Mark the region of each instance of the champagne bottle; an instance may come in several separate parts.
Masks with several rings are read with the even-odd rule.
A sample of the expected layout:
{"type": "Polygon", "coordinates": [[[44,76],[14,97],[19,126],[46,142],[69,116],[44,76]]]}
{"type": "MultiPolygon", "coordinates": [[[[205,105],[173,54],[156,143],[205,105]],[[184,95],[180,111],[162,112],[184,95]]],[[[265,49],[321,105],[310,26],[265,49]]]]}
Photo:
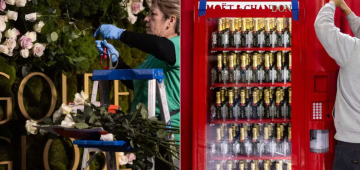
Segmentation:
{"type": "Polygon", "coordinates": [[[277,52],[277,61],[276,76],[276,82],[282,82],[282,54],[281,52],[277,52]]]}
{"type": "Polygon", "coordinates": [[[288,98],[288,116],[290,120],[292,116],[291,111],[291,100],[292,96],[291,87],[289,87],[288,90],[289,95],[288,98]]]}
{"type": "Polygon", "coordinates": [[[292,67],[292,57],[291,52],[289,52],[288,57],[288,63],[289,61],[288,66],[288,82],[291,82],[292,81],[291,77],[292,77],[291,73],[292,67]]]}
{"type": "Polygon", "coordinates": [[[229,119],[234,119],[234,113],[233,115],[234,111],[233,102],[234,97],[233,99],[233,94],[232,90],[230,91],[229,92],[229,108],[228,106],[229,115],[228,113],[229,119]]]}
{"type": "Polygon", "coordinates": [[[228,160],[227,169],[228,170],[232,170],[232,164],[233,164],[231,160],[229,162],[228,160]]]}
{"type": "Polygon", "coordinates": [[[240,119],[246,119],[245,109],[246,105],[246,97],[245,90],[243,89],[241,89],[240,96],[241,100],[240,98],[241,102],[240,100],[240,119]]]}
{"type": "Polygon", "coordinates": [[[249,31],[248,28],[248,19],[246,18],[242,18],[242,25],[241,30],[242,28],[241,33],[241,45],[242,47],[246,47],[247,45],[247,40],[246,42],[247,38],[247,35],[249,31]]]}
{"type": "MultiPolygon", "coordinates": [[[[223,34],[223,26],[222,19],[219,19],[218,26],[218,30],[216,36],[216,41],[217,47],[224,47],[222,40],[223,34]]],[[[213,35],[213,39],[214,41],[214,37],[213,35]]]]}
{"type": "Polygon", "coordinates": [[[237,32],[236,27],[236,23],[239,22],[235,19],[231,19],[230,22],[230,47],[237,47],[238,42],[239,43],[236,36],[237,32]]]}
{"type": "Polygon", "coordinates": [[[254,18],[253,21],[254,25],[253,32],[253,42],[252,46],[255,47],[259,47],[258,38],[258,34],[260,30],[258,29],[260,29],[259,26],[259,18],[254,18]]]}
{"type": "Polygon", "coordinates": [[[241,28],[240,30],[241,26],[241,19],[235,18],[234,20],[235,26],[234,41],[235,47],[237,48],[241,47],[241,28]]]}
{"type": "Polygon", "coordinates": [[[247,63],[247,59],[245,54],[242,54],[241,57],[241,63],[240,76],[241,74],[240,82],[246,83],[244,82],[246,82],[246,75],[247,63]]]}
{"type": "Polygon", "coordinates": [[[234,59],[235,57],[236,59],[235,54],[231,54],[229,57],[229,81],[230,83],[234,83],[235,82],[235,78],[234,63],[234,59]]]}
{"type": "Polygon", "coordinates": [[[222,118],[225,122],[228,117],[228,109],[227,104],[228,106],[228,101],[225,96],[228,93],[224,91],[227,89],[225,88],[226,89],[221,89],[221,103],[222,101],[221,112],[222,118]]]}
{"type": "Polygon", "coordinates": [[[230,37],[230,20],[229,18],[225,18],[225,30],[223,36],[223,40],[224,48],[228,48],[230,45],[230,41],[229,43],[230,37]]]}
{"type": "Polygon", "coordinates": [[[283,47],[283,18],[278,18],[276,19],[277,25],[277,40],[276,44],[277,42],[276,46],[281,47],[283,47]]]}
{"type": "Polygon", "coordinates": [[[222,54],[218,54],[217,57],[217,67],[218,65],[217,70],[217,77],[216,81],[217,80],[216,82],[218,83],[222,83],[222,54]]]}
{"type": "Polygon", "coordinates": [[[258,81],[258,54],[255,53],[253,56],[253,60],[252,75],[252,82],[257,83],[258,81]]]}
{"type": "Polygon", "coordinates": [[[221,101],[220,92],[216,92],[216,119],[221,119],[222,118],[221,111],[221,101]]]}
{"type": "Polygon", "coordinates": [[[290,34],[288,21],[291,22],[291,19],[284,18],[284,29],[283,38],[283,42],[284,48],[286,48],[290,46],[291,34],[290,34]]]}
{"type": "Polygon", "coordinates": [[[289,18],[289,35],[290,33],[289,38],[289,47],[291,47],[292,39],[292,20],[293,19],[289,18]]]}
{"type": "Polygon", "coordinates": [[[270,75],[270,56],[267,52],[265,55],[265,72],[264,70],[265,74],[265,79],[264,81],[268,83],[271,82],[270,75]]]}
{"type": "Polygon", "coordinates": [[[234,154],[233,149],[233,137],[234,139],[233,133],[233,129],[231,126],[228,130],[228,141],[229,141],[228,145],[229,155],[233,155],[234,154]]]}
{"type": "Polygon", "coordinates": [[[282,102],[281,104],[282,95],[281,97],[281,92],[282,91],[278,90],[276,92],[276,113],[275,118],[280,118],[281,106],[282,102]]]}
{"type": "Polygon", "coordinates": [[[257,119],[259,118],[258,116],[257,109],[259,105],[259,95],[260,91],[257,89],[255,89],[253,93],[253,97],[252,110],[252,117],[253,119],[257,119]]]}

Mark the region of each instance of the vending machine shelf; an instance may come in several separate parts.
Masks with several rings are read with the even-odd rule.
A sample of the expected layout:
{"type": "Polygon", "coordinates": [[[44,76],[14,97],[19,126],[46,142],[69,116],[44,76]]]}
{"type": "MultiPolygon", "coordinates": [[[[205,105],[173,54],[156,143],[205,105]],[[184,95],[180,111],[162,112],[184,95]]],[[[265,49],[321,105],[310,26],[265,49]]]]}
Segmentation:
{"type": "Polygon", "coordinates": [[[249,83],[251,84],[245,83],[237,83],[239,84],[233,83],[229,83],[225,84],[221,83],[216,83],[210,86],[213,88],[226,87],[291,87],[291,83],[289,82],[285,83],[281,83],[275,82],[277,83],[272,84],[274,83],[261,83],[263,84],[257,83],[249,83]]]}
{"type": "Polygon", "coordinates": [[[246,157],[248,156],[226,157],[219,156],[215,156],[210,159],[212,160],[291,160],[291,156],[285,156],[287,157],[281,156],[273,156],[275,157],[269,156],[261,156],[263,157],[257,156],[252,156],[246,157]]]}
{"type": "Polygon", "coordinates": [[[234,124],[251,123],[249,124],[256,123],[291,123],[291,119],[283,120],[285,119],[273,119],[275,120],[267,119],[262,119],[260,122],[260,119],[252,119],[248,121],[249,120],[237,120],[237,121],[233,119],[229,119],[231,120],[222,121],[224,120],[215,120],[211,121],[211,124],[234,124]]]}
{"type": "Polygon", "coordinates": [[[247,47],[241,47],[237,48],[231,47],[226,48],[222,47],[216,47],[211,49],[211,51],[215,52],[218,51],[240,51],[238,52],[243,51],[259,51],[257,52],[266,51],[291,51],[291,47],[285,47],[287,48],[281,47],[274,47],[276,48],[268,47],[262,47],[264,48],[256,47],[249,48],[247,47]]]}

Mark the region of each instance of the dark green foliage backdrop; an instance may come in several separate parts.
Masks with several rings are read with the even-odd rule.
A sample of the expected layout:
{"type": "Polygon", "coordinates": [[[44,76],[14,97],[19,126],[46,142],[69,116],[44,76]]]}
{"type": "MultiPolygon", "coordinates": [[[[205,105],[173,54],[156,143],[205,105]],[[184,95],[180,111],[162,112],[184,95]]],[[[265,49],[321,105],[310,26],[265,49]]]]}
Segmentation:
{"type": "MultiPolygon", "coordinates": [[[[4,140],[0,140],[0,161],[5,161],[10,160],[15,162],[19,162],[20,154],[19,144],[21,135],[26,135],[25,124],[26,119],[22,115],[17,105],[17,93],[21,80],[28,74],[32,72],[42,72],[49,76],[56,86],[58,95],[56,109],[61,105],[61,74],[64,73],[67,77],[68,96],[67,101],[73,101],[75,92],[79,92],[83,89],[83,85],[79,86],[77,75],[85,73],[91,73],[96,69],[101,69],[100,64],[100,58],[95,47],[93,32],[102,24],[113,24],[117,26],[131,31],[144,32],[144,18],[148,9],[144,1],[145,10],[138,15],[138,20],[133,26],[127,19],[127,13],[120,4],[123,0],[33,0],[26,3],[26,7],[18,8],[15,6],[7,5],[7,9],[19,12],[19,17],[17,21],[9,21],[9,23],[14,25],[22,34],[32,30],[34,23],[26,22],[24,18],[24,14],[35,12],[48,16],[42,16],[41,19],[45,24],[41,33],[36,35],[39,42],[48,44],[44,55],[40,58],[29,57],[25,59],[18,55],[11,57],[0,54],[0,71],[10,75],[10,81],[3,76],[0,76],[0,97],[12,97],[13,101],[13,117],[11,121],[3,125],[0,125],[0,135],[11,139],[11,144],[7,144],[4,140]],[[60,37],[53,42],[50,35],[53,31],[60,37]]],[[[24,105],[29,115],[34,119],[38,119],[44,116],[47,112],[49,108],[51,100],[50,88],[46,81],[39,77],[33,77],[27,82],[24,92],[24,105]]],[[[73,157],[72,143],[67,139],[57,138],[53,141],[50,151],[49,157],[51,169],[58,170],[65,170],[72,167],[74,156],[73,157]]],[[[28,135],[26,145],[27,157],[26,155],[27,169],[43,169],[42,155],[44,147],[49,137],[39,135],[28,135]]],[[[132,67],[135,68],[144,60],[147,54],[136,49],[132,49],[119,42],[120,41],[107,41],[113,43],[126,63],[132,67]]],[[[130,91],[130,96],[123,96],[119,97],[120,105],[123,110],[127,112],[134,92],[130,91]]],[[[99,169],[103,166],[104,156],[100,155],[97,159],[91,166],[91,170],[99,169]]],[[[0,100],[0,120],[6,119],[6,102],[0,100]]],[[[124,85],[120,84],[119,91],[128,91],[124,85]]],[[[6,166],[0,166],[0,170],[6,169],[6,166]]],[[[113,101],[113,95],[111,95],[113,101]]]]}

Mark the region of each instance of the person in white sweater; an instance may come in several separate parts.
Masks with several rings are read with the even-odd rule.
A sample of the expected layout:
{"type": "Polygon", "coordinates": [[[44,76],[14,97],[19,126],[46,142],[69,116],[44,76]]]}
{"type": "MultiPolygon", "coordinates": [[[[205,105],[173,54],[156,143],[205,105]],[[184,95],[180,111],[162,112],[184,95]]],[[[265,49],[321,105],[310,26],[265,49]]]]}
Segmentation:
{"type": "Polygon", "coordinates": [[[337,86],[336,99],[333,114],[336,131],[335,138],[337,142],[335,150],[335,157],[333,165],[333,170],[360,170],[360,18],[355,15],[343,0],[330,0],[330,2],[325,4],[319,12],[314,25],[317,37],[330,57],[333,58],[340,67],[337,82],[337,86]],[[340,7],[342,11],[346,13],[346,18],[348,21],[352,31],[356,37],[341,33],[339,28],[334,25],[334,16],[336,7],[340,7]]]}

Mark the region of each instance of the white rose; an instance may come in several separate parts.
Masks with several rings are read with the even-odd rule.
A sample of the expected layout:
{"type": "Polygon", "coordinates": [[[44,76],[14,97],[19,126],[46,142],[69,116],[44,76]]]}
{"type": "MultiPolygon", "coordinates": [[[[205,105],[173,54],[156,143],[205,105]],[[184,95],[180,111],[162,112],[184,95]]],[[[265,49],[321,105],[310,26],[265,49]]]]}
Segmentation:
{"type": "Polygon", "coordinates": [[[16,0],[16,6],[19,7],[24,7],[26,4],[27,0],[16,0]]]}
{"type": "Polygon", "coordinates": [[[5,53],[3,54],[9,55],[9,51],[8,47],[4,45],[0,45],[0,53],[5,53]]]}
{"type": "Polygon", "coordinates": [[[9,20],[15,20],[16,21],[18,17],[18,12],[14,11],[9,11],[11,10],[7,11],[7,16],[9,20]]]}
{"type": "Polygon", "coordinates": [[[5,0],[6,3],[10,5],[15,5],[15,0],[5,0]]]}
{"type": "Polygon", "coordinates": [[[8,18],[7,15],[0,15],[0,20],[6,22],[8,22],[8,18]]]}
{"type": "Polygon", "coordinates": [[[25,16],[25,20],[32,22],[36,21],[37,15],[36,13],[29,13],[31,14],[26,14],[25,16]]]}
{"type": "Polygon", "coordinates": [[[0,32],[1,32],[5,31],[6,27],[6,25],[5,21],[1,21],[0,19],[0,32]]]}
{"type": "Polygon", "coordinates": [[[11,51],[16,47],[16,43],[17,44],[15,39],[10,39],[12,38],[8,39],[2,44],[5,45],[9,48],[10,52],[11,51]]]}
{"type": "Polygon", "coordinates": [[[37,36],[36,32],[28,32],[24,35],[32,39],[32,43],[33,42],[37,40],[37,36]]]}
{"type": "Polygon", "coordinates": [[[74,123],[73,119],[70,114],[67,114],[65,118],[61,123],[61,125],[62,127],[71,128],[74,126],[75,122],[74,123]]]}
{"type": "Polygon", "coordinates": [[[66,114],[66,115],[70,113],[72,110],[72,108],[70,106],[63,104],[62,103],[61,108],[62,114],[66,114]]]}
{"type": "Polygon", "coordinates": [[[33,29],[37,32],[40,33],[43,26],[45,25],[43,21],[38,22],[40,23],[34,25],[33,29]]]}
{"type": "Polygon", "coordinates": [[[11,38],[15,39],[17,37],[18,33],[17,29],[15,28],[11,29],[8,29],[5,33],[5,37],[7,38],[11,38]]]}
{"type": "Polygon", "coordinates": [[[113,141],[113,134],[109,133],[110,134],[102,135],[101,134],[100,140],[105,141],[113,141]]]}
{"type": "Polygon", "coordinates": [[[119,163],[120,165],[124,165],[128,164],[128,158],[129,157],[125,156],[124,152],[118,152],[119,163]]]}
{"type": "Polygon", "coordinates": [[[21,50],[20,51],[20,55],[24,58],[28,58],[29,57],[29,53],[30,53],[28,49],[23,49],[21,50]]]}
{"type": "Polygon", "coordinates": [[[58,119],[60,118],[62,113],[62,109],[60,109],[56,111],[55,112],[53,115],[53,122],[54,124],[57,120],[58,119]]]}
{"type": "Polygon", "coordinates": [[[36,122],[32,120],[27,120],[26,123],[26,125],[25,125],[28,135],[31,134],[35,134],[33,135],[37,134],[38,130],[36,127],[33,127],[37,125],[37,122],[36,122]]]}
{"type": "Polygon", "coordinates": [[[40,57],[44,54],[45,46],[45,45],[39,43],[35,43],[34,48],[33,46],[33,51],[32,51],[34,56],[39,57],[40,57]]]}
{"type": "Polygon", "coordinates": [[[81,93],[77,93],[76,92],[74,101],[75,105],[84,105],[88,102],[85,101],[88,100],[88,96],[89,97],[86,93],[82,91],[81,93]]]}

